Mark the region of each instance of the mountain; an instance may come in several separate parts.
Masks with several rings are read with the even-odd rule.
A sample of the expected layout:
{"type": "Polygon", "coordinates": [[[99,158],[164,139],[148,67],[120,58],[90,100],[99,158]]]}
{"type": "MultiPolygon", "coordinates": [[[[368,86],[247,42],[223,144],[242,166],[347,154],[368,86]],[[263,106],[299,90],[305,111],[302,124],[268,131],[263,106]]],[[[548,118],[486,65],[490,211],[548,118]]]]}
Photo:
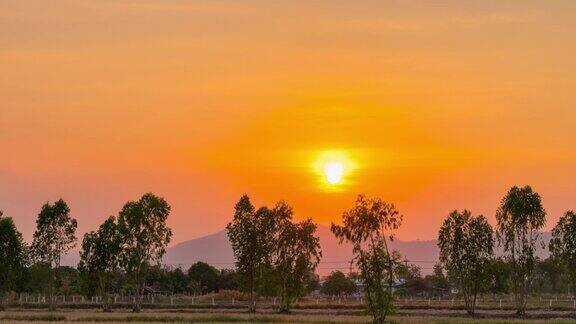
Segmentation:
{"type": "MultiPolygon", "coordinates": [[[[187,268],[192,264],[198,261],[202,261],[221,269],[228,268],[234,268],[234,257],[225,229],[213,234],[183,242],[168,248],[163,260],[165,265],[187,268]]],[[[317,232],[319,236],[323,255],[317,271],[320,275],[326,275],[335,270],[348,271],[350,267],[350,261],[352,257],[352,247],[347,244],[340,244],[327,226],[319,226],[317,232]]],[[[410,241],[395,240],[390,245],[391,250],[397,250],[408,262],[420,266],[424,275],[431,273],[434,265],[438,260],[439,253],[436,240],[410,241]]],[[[543,248],[537,248],[537,255],[543,259],[548,257],[547,243],[551,237],[550,232],[544,232],[542,236],[543,248]]],[[[79,259],[78,250],[70,252],[62,261],[63,265],[76,266],[79,259]]],[[[496,248],[496,255],[502,255],[502,248],[496,248]]]]}
{"type": "MultiPolygon", "coordinates": [[[[183,242],[167,249],[164,261],[167,265],[175,266],[188,267],[193,263],[201,261],[211,264],[218,268],[234,268],[234,257],[225,229],[214,234],[183,242]]],[[[332,271],[337,270],[348,271],[352,254],[352,247],[346,243],[341,245],[327,226],[318,226],[318,232],[323,256],[317,271],[322,275],[328,274],[332,271]]],[[[421,267],[423,273],[430,273],[434,264],[438,259],[438,250],[435,240],[419,241],[403,241],[397,240],[391,243],[391,249],[399,251],[408,262],[417,264],[421,267]]]]}

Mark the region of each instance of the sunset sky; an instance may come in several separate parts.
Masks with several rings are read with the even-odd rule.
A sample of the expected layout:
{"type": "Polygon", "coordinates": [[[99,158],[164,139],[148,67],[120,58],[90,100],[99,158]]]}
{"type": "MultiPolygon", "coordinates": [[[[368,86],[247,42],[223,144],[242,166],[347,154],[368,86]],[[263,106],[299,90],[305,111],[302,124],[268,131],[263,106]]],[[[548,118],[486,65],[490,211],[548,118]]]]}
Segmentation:
{"type": "Polygon", "coordinates": [[[342,212],[353,204],[356,194],[363,193],[395,203],[406,219],[397,236],[404,240],[435,238],[442,220],[451,210],[464,208],[486,215],[492,223],[501,198],[511,186],[529,184],[542,195],[550,229],[564,210],[576,209],[576,5],[576,1],[462,1],[370,1],[68,0],[50,1],[4,0],[0,2],[0,210],[13,217],[26,239],[30,241],[41,204],[63,197],[79,222],[79,235],[94,229],[108,216],[117,213],[124,203],[151,191],[166,198],[173,207],[169,221],[176,243],[218,231],[232,218],[233,205],[244,192],[250,195],[258,206],[284,199],[295,207],[297,218],[311,217],[322,225],[339,220],[342,212]],[[325,164],[334,161],[343,167],[341,182],[329,185],[323,174],[325,164]]]}

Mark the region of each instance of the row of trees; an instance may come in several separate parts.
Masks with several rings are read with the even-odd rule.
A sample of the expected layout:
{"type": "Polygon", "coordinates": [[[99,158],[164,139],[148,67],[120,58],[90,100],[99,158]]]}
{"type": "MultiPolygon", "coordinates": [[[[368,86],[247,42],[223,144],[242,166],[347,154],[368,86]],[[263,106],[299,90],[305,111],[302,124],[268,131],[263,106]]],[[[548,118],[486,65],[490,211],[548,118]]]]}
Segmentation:
{"type": "MultiPolygon", "coordinates": [[[[535,271],[539,262],[535,254],[538,244],[542,244],[541,237],[541,230],[545,223],[546,213],[539,194],[533,191],[531,187],[512,187],[502,201],[496,215],[497,224],[494,230],[483,215],[474,216],[470,211],[452,212],[445,220],[439,232],[438,243],[440,250],[440,260],[447,271],[448,278],[453,286],[458,288],[464,297],[468,313],[474,314],[477,294],[484,291],[495,281],[494,276],[507,272],[510,277],[510,286],[515,298],[517,315],[523,316],[526,310],[527,298],[532,286],[539,281],[535,271]],[[503,260],[494,258],[494,248],[496,240],[504,252],[503,260]]],[[[576,213],[569,211],[562,216],[552,232],[552,238],[548,244],[552,257],[547,263],[539,263],[548,267],[549,274],[561,267],[565,269],[572,287],[576,285],[576,213]]]]}
{"type": "MultiPolygon", "coordinates": [[[[478,292],[494,291],[505,282],[515,296],[518,316],[525,313],[527,296],[533,286],[538,283],[536,268],[545,266],[552,270],[564,269],[572,283],[576,283],[576,213],[568,211],[554,228],[549,246],[553,258],[545,262],[539,262],[535,253],[546,215],[539,195],[527,186],[522,188],[513,187],[503,199],[496,215],[497,224],[494,229],[483,215],[475,216],[467,210],[452,212],[445,220],[439,231],[440,262],[447,273],[445,278],[440,267],[435,268],[434,275],[423,278],[428,285],[441,289],[457,288],[464,297],[469,313],[474,314],[478,292]],[[494,248],[497,242],[504,252],[503,258],[494,258],[494,248]],[[509,285],[505,278],[508,274],[510,278],[509,285]]],[[[250,295],[250,311],[255,311],[257,294],[280,296],[280,311],[288,311],[296,298],[305,294],[317,277],[314,273],[321,257],[319,239],[316,235],[316,226],[310,219],[295,223],[293,209],[283,201],[272,207],[254,207],[247,196],[243,196],[236,205],[233,220],[226,227],[236,260],[236,278],[240,288],[250,295]]],[[[171,208],[165,200],[152,194],[145,194],[140,200],[126,203],[117,216],[111,216],[95,231],[86,233],[82,242],[81,259],[78,269],[80,277],[97,284],[93,288],[103,295],[115,290],[111,283],[121,272],[134,288],[134,311],[140,311],[140,295],[145,282],[163,255],[172,233],[165,223],[171,208]]],[[[393,309],[393,284],[399,279],[404,279],[404,290],[414,289],[422,279],[417,267],[405,265],[398,252],[390,250],[389,244],[394,238],[394,231],[400,227],[403,217],[393,205],[381,200],[360,195],[351,209],[343,213],[341,224],[332,224],[331,230],[340,241],[351,243],[358,273],[354,279],[362,284],[367,305],[376,322],[382,322],[393,309]]],[[[0,255],[4,261],[0,266],[0,292],[12,290],[23,267],[33,268],[42,265],[50,269],[48,278],[52,288],[59,282],[61,257],[75,245],[77,221],[70,216],[70,211],[63,199],[52,204],[48,203],[43,206],[37,220],[37,227],[32,244],[26,247],[11,218],[0,215],[0,255]]],[[[176,287],[184,280],[184,273],[179,269],[169,273],[176,287]]],[[[322,289],[332,289],[328,280],[322,289]]],[[[188,280],[188,286],[198,282],[188,280]]]]}
{"type": "MultiPolygon", "coordinates": [[[[158,264],[172,235],[171,231],[166,225],[166,220],[170,212],[170,207],[164,199],[147,192],[140,200],[127,202],[117,216],[110,216],[97,231],[86,233],[82,242],[81,258],[78,268],[80,275],[88,281],[95,281],[101,294],[106,294],[110,288],[108,284],[118,271],[122,270],[134,285],[134,311],[140,311],[140,297],[146,272],[153,263],[158,264]]],[[[61,261],[63,256],[76,246],[76,236],[77,222],[70,214],[70,209],[64,200],[60,199],[52,204],[48,203],[43,205],[36,221],[36,229],[33,235],[33,242],[28,246],[24,243],[11,218],[0,216],[0,257],[0,294],[15,289],[19,277],[26,273],[24,269],[25,265],[44,276],[44,287],[50,295],[49,299],[51,308],[54,309],[56,300],[53,296],[57,287],[62,285],[61,278],[61,261]]]]}
{"type": "Polygon", "coordinates": [[[281,312],[288,312],[295,299],[305,294],[308,281],[313,279],[315,269],[321,258],[319,239],[315,234],[316,226],[310,219],[300,222],[293,222],[293,209],[283,201],[279,202],[272,208],[264,206],[257,209],[253,206],[248,196],[244,195],[236,205],[233,220],[227,226],[228,235],[236,260],[236,267],[242,286],[250,293],[250,302],[249,311],[256,312],[256,294],[264,287],[273,290],[280,298],[280,304],[279,308],[281,312]]]}

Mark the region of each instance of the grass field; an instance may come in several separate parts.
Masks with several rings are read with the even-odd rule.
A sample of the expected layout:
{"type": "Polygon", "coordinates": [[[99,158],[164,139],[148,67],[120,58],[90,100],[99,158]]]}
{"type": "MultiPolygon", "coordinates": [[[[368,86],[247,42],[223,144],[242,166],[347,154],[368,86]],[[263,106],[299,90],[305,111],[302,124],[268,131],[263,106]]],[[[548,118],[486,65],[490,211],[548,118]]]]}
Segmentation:
{"type": "MultiPolygon", "coordinates": [[[[297,310],[290,314],[277,314],[272,311],[263,310],[255,315],[249,314],[237,309],[221,309],[209,311],[205,309],[196,309],[146,310],[139,314],[134,314],[126,310],[117,310],[112,313],[104,313],[98,310],[67,309],[50,312],[43,310],[12,309],[0,313],[0,322],[21,323],[31,322],[38,323],[49,323],[53,322],[68,323],[92,323],[96,322],[109,323],[134,323],[138,322],[153,323],[291,323],[370,323],[371,318],[365,315],[353,314],[332,309],[297,310]]],[[[470,318],[461,310],[438,310],[428,309],[426,310],[402,310],[389,318],[392,323],[518,323],[522,322],[539,323],[571,323],[575,322],[573,313],[558,311],[542,311],[529,314],[526,319],[515,319],[510,312],[498,311],[480,311],[478,317],[470,318]]]]}

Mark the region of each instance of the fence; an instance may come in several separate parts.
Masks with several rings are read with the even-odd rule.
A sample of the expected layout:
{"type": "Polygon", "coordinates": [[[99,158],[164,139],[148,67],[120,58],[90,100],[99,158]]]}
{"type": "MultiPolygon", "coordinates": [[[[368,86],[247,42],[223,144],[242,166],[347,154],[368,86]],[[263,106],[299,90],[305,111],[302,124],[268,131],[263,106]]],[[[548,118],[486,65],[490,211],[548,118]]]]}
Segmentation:
{"type": "MultiPolygon", "coordinates": [[[[141,297],[141,304],[145,307],[172,307],[177,308],[181,307],[194,308],[239,308],[248,307],[249,301],[241,296],[224,296],[213,294],[199,296],[195,295],[148,294],[141,297]]],[[[17,306],[29,307],[49,305],[51,297],[58,306],[97,307],[105,303],[107,297],[101,296],[86,297],[79,295],[62,295],[52,296],[40,294],[21,294],[12,296],[7,303],[17,306]]],[[[309,308],[363,308],[365,300],[362,296],[308,296],[298,300],[294,307],[309,308]]],[[[428,298],[417,296],[397,296],[394,301],[397,308],[462,308],[466,305],[463,299],[449,296],[428,298]]],[[[526,307],[534,309],[576,309],[576,297],[563,295],[543,295],[539,296],[529,296],[526,307]]],[[[477,298],[477,307],[487,309],[512,309],[516,306],[512,295],[482,295],[477,298]]],[[[127,307],[133,303],[135,298],[131,295],[115,294],[108,297],[111,304],[120,307],[127,307]]],[[[258,307],[264,308],[268,307],[273,308],[278,305],[279,299],[275,297],[268,297],[258,299],[258,307]]]]}

